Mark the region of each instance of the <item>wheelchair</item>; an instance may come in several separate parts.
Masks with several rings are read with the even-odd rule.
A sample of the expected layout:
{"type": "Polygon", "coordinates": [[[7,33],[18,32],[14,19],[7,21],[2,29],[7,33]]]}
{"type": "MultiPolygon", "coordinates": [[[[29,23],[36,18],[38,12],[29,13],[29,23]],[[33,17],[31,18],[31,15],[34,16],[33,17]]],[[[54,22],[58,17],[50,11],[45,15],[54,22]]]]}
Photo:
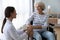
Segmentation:
{"type": "MultiPolygon", "coordinates": [[[[49,31],[53,33],[55,37],[55,40],[57,40],[57,35],[54,30],[54,24],[50,23],[49,24],[48,28],[47,26],[47,31],[49,31]]],[[[47,39],[42,36],[42,40],[47,40],[47,39]]]]}
{"type": "MultiPolygon", "coordinates": [[[[49,31],[53,33],[55,37],[55,40],[57,40],[57,35],[54,30],[54,24],[50,23],[48,23],[47,31],[49,31]]],[[[42,36],[42,40],[47,40],[47,39],[42,36]]],[[[36,40],[33,36],[32,40],[36,40]]],[[[33,21],[31,21],[31,26],[33,23],[33,21]]],[[[28,35],[28,40],[29,40],[29,36],[28,35]]]]}

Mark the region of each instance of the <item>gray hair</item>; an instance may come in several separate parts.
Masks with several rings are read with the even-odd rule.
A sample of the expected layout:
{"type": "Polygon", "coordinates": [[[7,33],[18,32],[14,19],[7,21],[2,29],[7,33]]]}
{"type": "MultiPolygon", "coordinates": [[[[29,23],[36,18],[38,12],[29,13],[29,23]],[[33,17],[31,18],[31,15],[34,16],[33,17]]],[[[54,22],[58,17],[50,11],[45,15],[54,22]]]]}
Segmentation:
{"type": "Polygon", "coordinates": [[[39,4],[44,11],[45,8],[45,4],[42,2],[36,2],[38,3],[34,3],[34,7],[37,7],[39,4]]]}

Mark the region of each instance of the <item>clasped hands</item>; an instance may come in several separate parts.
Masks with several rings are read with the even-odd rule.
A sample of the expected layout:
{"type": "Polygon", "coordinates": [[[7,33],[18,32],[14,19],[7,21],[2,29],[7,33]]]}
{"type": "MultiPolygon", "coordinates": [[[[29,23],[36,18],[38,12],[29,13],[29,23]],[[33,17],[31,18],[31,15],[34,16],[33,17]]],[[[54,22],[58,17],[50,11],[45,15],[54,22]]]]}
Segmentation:
{"type": "Polygon", "coordinates": [[[26,28],[25,32],[26,30],[29,37],[33,37],[33,26],[32,25],[28,25],[27,30],[26,28]]]}

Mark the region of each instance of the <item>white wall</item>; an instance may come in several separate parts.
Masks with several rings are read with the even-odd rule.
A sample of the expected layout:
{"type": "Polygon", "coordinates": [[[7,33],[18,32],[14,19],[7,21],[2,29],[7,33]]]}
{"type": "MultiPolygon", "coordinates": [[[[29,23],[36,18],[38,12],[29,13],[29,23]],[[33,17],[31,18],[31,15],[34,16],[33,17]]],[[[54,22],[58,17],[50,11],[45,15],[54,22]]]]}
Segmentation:
{"type": "Polygon", "coordinates": [[[47,9],[48,5],[52,6],[51,7],[51,10],[55,12],[60,12],[60,0],[35,0],[35,2],[37,2],[41,1],[45,3],[47,9]]]}

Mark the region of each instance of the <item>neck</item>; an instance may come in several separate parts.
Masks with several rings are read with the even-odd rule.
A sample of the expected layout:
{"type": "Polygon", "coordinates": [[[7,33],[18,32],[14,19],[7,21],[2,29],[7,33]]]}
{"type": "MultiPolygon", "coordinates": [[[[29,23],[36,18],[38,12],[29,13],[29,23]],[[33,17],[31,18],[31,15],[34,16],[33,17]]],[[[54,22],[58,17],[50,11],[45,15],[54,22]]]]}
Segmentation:
{"type": "Polygon", "coordinates": [[[8,18],[11,22],[13,18],[11,17],[8,18]]]}
{"type": "Polygon", "coordinates": [[[42,12],[37,12],[40,14],[45,14],[42,12]]]}

